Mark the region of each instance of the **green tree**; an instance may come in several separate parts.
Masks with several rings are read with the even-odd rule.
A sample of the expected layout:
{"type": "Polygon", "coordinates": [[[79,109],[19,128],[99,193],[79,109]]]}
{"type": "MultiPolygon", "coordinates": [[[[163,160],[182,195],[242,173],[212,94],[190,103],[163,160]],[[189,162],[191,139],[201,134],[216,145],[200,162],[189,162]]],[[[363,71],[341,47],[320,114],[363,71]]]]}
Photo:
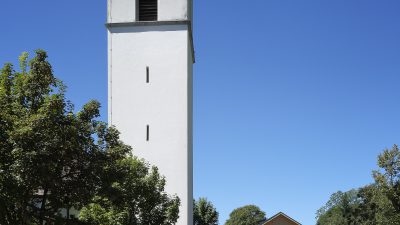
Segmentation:
{"type": "Polygon", "coordinates": [[[359,224],[366,225],[392,225],[399,224],[398,220],[399,216],[395,211],[393,206],[389,199],[385,195],[379,188],[376,184],[372,184],[362,188],[360,188],[358,194],[360,201],[359,207],[358,207],[356,212],[358,219],[359,224]]]}
{"type": "MultiPolygon", "coordinates": [[[[87,219],[82,222],[70,217],[70,209],[85,209],[97,204],[106,210],[111,207],[119,210],[125,205],[129,218],[136,218],[144,223],[128,223],[124,220],[122,224],[169,224],[177,221],[178,213],[179,199],[169,197],[164,191],[165,179],[159,175],[155,167],[150,169],[148,164],[131,156],[131,148],[119,140],[119,131],[98,120],[100,105],[97,101],[89,101],[78,113],[74,113],[74,107],[65,97],[65,87],[62,82],[54,77],[52,68],[47,59],[47,53],[37,49],[35,57],[28,62],[28,54],[24,52],[20,58],[20,72],[16,72],[11,64],[5,64],[0,73],[0,224],[5,225],[19,224],[23,225],[50,224],[77,224],[85,222],[91,224],[103,224],[102,220],[87,219]],[[167,221],[164,223],[155,223],[147,220],[152,216],[158,221],[167,221]]],[[[94,213],[98,213],[97,209],[93,208],[94,213]]]]}
{"type": "Polygon", "coordinates": [[[100,181],[99,176],[102,161],[106,160],[105,154],[108,150],[97,144],[95,139],[102,141],[109,130],[105,124],[94,120],[99,114],[100,103],[93,101],[88,102],[79,113],[74,114],[72,104],[65,100],[65,86],[54,77],[51,65],[47,60],[47,53],[38,49],[34,58],[28,62],[26,52],[20,58],[21,72],[15,72],[11,64],[6,64],[1,72],[0,81],[0,126],[1,132],[0,185],[2,192],[0,209],[5,211],[0,213],[2,224],[41,224],[45,221],[55,221],[62,217],[58,211],[63,208],[68,210],[74,206],[78,207],[89,201],[100,181]],[[102,134],[98,133],[102,129],[102,134]]]}
{"type": "Polygon", "coordinates": [[[381,199],[385,199],[383,203],[385,207],[384,215],[380,216],[386,218],[385,221],[389,220],[386,224],[400,224],[400,151],[398,145],[394,145],[391,149],[385,149],[378,157],[378,165],[381,169],[378,171],[373,171],[373,176],[375,180],[376,185],[383,197],[381,199]]]}
{"type": "Polygon", "coordinates": [[[211,202],[207,201],[207,199],[205,198],[199,198],[198,202],[194,200],[194,213],[193,217],[194,221],[194,225],[218,225],[218,221],[219,215],[216,209],[211,202]]]}
{"type": "Polygon", "coordinates": [[[165,183],[165,179],[160,176],[156,167],[150,168],[147,163],[134,157],[129,157],[120,161],[109,175],[119,178],[108,184],[110,186],[105,186],[94,199],[92,203],[84,207],[81,211],[79,219],[91,225],[170,225],[175,224],[178,218],[179,210],[179,198],[175,197],[169,197],[164,191],[165,183]]]}
{"type": "Polygon", "coordinates": [[[392,205],[388,198],[379,189],[375,183],[356,190],[352,190],[348,192],[338,192],[332,195],[329,201],[317,213],[317,225],[392,225],[398,224],[398,214],[396,214],[392,205]]]}
{"type": "Polygon", "coordinates": [[[381,169],[381,171],[374,171],[373,174],[376,182],[384,193],[392,203],[397,213],[400,213],[400,152],[398,146],[394,145],[391,149],[385,149],[383,153],[378,156],[378,165],[381,169]]]}
{"type": "Polygon", "coordinates": [[[233,210],[230,214],[229,218],[226,222],[225,225],[261,225],[259,224],[266,220],[266,216],[265,212],[261,211],[260,208],[254,205],[247,205],[233,210]]]}
{"type": "Polygon", "coordinates": [[[318,210],[317,215],[317,225],[333,225],[338,224],[347,225],[354,224],[355,219],[354,216],[354,210],[358,207],[359,201],[358,196],[358,190],[352,190],[348,192],[338,192],[333,194],[328,201],[325,206],[318,210]]]}
{"type": "Polygon", "coordinates": [[[400,152],[398,146],[394,145],[392,149],[386,149],[378,157],[378,165],[381,170],[372,172],[376,183],[348,192],[338,192],[334,194],[324,207],[317,212],[318,225],[332,225],[336,224],[351,225],[396,225],[400,224],[400,192],[399,188],[400,184],[400,152]]]}

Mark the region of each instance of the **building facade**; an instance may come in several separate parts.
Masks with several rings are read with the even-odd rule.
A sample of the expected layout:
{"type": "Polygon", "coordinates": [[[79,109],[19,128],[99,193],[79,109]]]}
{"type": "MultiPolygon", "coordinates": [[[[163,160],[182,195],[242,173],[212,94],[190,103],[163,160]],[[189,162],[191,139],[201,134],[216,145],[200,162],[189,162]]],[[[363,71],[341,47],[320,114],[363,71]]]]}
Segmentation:
{"type": "Polygon", "coordinates": [[[193,197],[192,146],[192,66],[194,62],[194,52],[192,34],[192,0],[108,0],[108,16],[107,20],[108,40],[108,107],[109,123],[116,126],[121,133],[122,140],[133,147],[133,154],[158,167],[161,174],[165,176],[167,181],[166,190],[169,194],[177,194],[181,201],[180,216],[177,225],[192,225],[193,197]]]}
{"type": "Polygon", "coordinates": [[[273,216],[269,219],[261,224],[262,225],[301,225],[300,223],[287,215],[281,212],[279,212],[279,213],[273,216]]]}

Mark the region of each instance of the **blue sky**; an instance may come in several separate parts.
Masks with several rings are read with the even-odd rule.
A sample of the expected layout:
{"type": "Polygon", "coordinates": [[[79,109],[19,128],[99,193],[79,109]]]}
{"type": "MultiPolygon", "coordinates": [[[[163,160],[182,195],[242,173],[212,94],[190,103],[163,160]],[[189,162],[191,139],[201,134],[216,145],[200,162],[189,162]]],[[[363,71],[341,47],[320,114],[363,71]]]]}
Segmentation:
{"type": "MultiPolygon", "coordinates": [[[[400,2],[396,0],[334,0],[306,0],[300,1],[276,0],[233,1],[223,0],[195,0],[194,34],[197,60],[194,69],[194,185],[195,197],[205,196],[214,203],[220,213],[220,224],[224,223],[232,209],[247,204],[256,204],[271,216],[281,210],[306,225],[315,224],[315,213],[328,199],[333,192],[362,186],[372,182],[371,170],[376,169],[376,156],[384,148],[400,142],[400,101],[400,2]]],[[[90,0],[55,1],[3,0],[1,8],[0,62],[15,62],[21,52],[42,48],[48,51],[56,75],[68,85],[68,97],[80,108],[83,103],[91,99],[98,99],[103,103],[102,119],[106,121],[107,89],[107,48],[105,23],[106,1],[90,0]]]]}

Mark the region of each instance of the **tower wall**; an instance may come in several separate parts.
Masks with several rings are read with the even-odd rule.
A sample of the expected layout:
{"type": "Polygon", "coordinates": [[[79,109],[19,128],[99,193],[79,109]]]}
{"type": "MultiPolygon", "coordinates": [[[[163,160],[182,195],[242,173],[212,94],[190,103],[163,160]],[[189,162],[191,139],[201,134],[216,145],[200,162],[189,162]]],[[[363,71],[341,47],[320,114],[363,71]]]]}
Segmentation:
{"type": "Polygon", "coordinates": [[[110,23],[134,22],[136,19],[136,1],[134,0],[108,0],[108,5],[107,22],[110,23]]]}
{"type": "Polygon", "coordinates": [[[177,194],[181,200],[179,225],[192,225],[193,196],[192,159],[192,66],[193,62],[192,55],[191,35],[188,24],[159,25],[144,26],[117,26],[108,28],[109,52],[109,123],[116,126],[121,133],[121,140],[133,147],[133,154],[145,160],[158,167],[161,174],[166,176],[167,183],[166,190],[169,194],[177,194]],[[149,74],[147,78],[147,67],[149,74]]]}
{"type": "MultiPolygon", "coordinates": [[[[173,21],[192,20],[192,0],[158,0],[158,21],[173,21]]],[[[137,0],[108,0],[108,23],[116,23],[133,22],[137,21],[137,0]]]]}

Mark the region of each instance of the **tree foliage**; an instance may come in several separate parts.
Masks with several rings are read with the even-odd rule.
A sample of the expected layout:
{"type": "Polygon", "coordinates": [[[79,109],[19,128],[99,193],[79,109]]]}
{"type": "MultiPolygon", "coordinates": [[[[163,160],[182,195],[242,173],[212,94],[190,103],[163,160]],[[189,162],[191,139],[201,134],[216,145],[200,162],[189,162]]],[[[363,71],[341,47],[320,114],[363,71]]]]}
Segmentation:
{"type": "Polygon", "coordinates": [[[178,197],[169,197],[164,191],[165,179],[159,175],[157,169],[130,155],[131,148],[120,141],[118,130],[98,120],[100,105],[98,101],[90,101],[76,114],[73,105],[65,99],[65,87],[60,80],[56,79],[51,66],[47,59],[47,52],[37,49],[35,57],[28,61],[28,53],[23,53],[20,58],[20,72],[15,71],[12,64],[5,64],[0,73],[0,224],[46,224],[104,224],[102,217],[108,215],[127,218],[120,224],[172,224],[177,220],[179,201],[178,197]],[[84,209],[86,219],[79,221],[70,214],[71,209],[84,209]],[[114,209],[119,211],[113,214],[114,209]],[[158,222],[151,221],[150,217],[158,222]]]}
{"type": "Polygon", "coordinates": [[[379,187],[391,202],[396,212],[400,214],[400,152],[398,146],[394,145],[391,149],[385,149],[383,153],[378,156],[378,165],[382,171],[374,171],[373,173],[375,180],[379,187]]]}
{"type": "Polygon", "coordinates": [[[398,188],[400,185],[400,152],[398,146],[394,145],[392,149],[386,149],[383,153],[378,156],[378,165],[381,171],[374,171],[373,174],[375,181],[374,183],[358,189],[347,192],[338,192],[332,195],[329,201],[317,213],[317,225],[334,225],[338,224],[345,225],[396,225],[400,224],[399,198],[400,192],[398,188]]]}
{"type": "Polygon", "coordinates": [[[261,225],[259,224],[266,220],[266,216],[265,212],[261,211],[259,207],[254,205],[247,205],[233,210],[230,214],[229,218],[226,222],[225,225],[261,225]]]}
{"type": "Polygon", "coordinates": [[[172,225],[177,221],[179,212],[179,198],[175,197],[171,199],[164,191],[165,183],[165,179],[160,176],[156,167],[150,168],[144,161],[131,157],[120,161],[113,170],[112,176],[121,177],[111,183],[98,193],[100,194],[94,198],[92,203],[86,206],[81,210],[80,219],[90,224],[113,225],[123,224],[136,225],[172,225]]]}
{"type": "Polygon", "coordinates": [[[214,205],[205,198],[199,198],[198,202],[194,200],[194,216],[193,214],[194,225],[218,225],[218,221],[219,215],[214,205]]]}

